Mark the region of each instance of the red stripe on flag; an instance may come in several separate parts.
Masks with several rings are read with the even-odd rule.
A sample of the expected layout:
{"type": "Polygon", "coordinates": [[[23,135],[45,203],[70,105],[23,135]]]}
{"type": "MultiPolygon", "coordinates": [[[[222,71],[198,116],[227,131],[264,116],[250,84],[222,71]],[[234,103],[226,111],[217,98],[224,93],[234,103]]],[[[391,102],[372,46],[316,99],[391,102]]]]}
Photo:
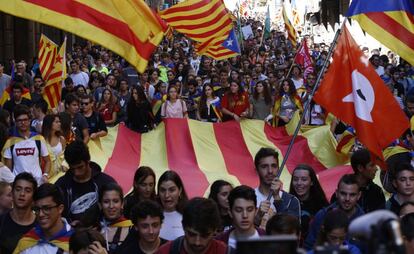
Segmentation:
{"type": "MultiPolygon", "coordinates": [[[[46,56],[45,60],[40,63],[40,69],[41,73],[45,76],[42,78],[46,78],[47,76],[45,72],[46,67],[47,63],[51,62],[50,61],[51,56],[52,58],[53,52],[51,51],[49,51],[46,56]]],[[[49,70],[53,68],[53,64],[50,64],[49,66],[49,70]]],[[[41,60],[40,58],[39,60],[41,60]]]]}
{"type": "Polygon", "coordinates": [[[172,119],[164,119],[168,165],[169,169],[177,172],[180,176],[186,188],[187,194],[191,193],[197,196],[203,196],[209,185],[209,183],[206,177],[199,167],[197,161],[193,146],[187,119],[172,119]]]}
{"type": "Polygon", "coordinates": [[[130,189],[133,183],[133,177],[135,172],[139,165],[141,153],[141,135],[135,132],[120,124],[119,127],[115,145],[112,155],[108,161],[105,168],[105,173],[111,175],[118,183],[123,189],[124,193],[127,193],[130,189]]]}
{"type": "Polygon", "coordinates": [[[49,103],[49,105],[52,109],[53,107],[53,97],[50,90],[50,86],[46,86],[48,87],[45,87],[44,92],[46,94],[46,98],[49,103]]]}
{"type": "Polygon", "coordinates": [[[54,79],[62,76],[62,71],[59,71],[55,72],[51,74],[50,75],[48,79],[49,80],[53,80],[54,79]]]}
{"type": "Polygon", "coordinates": [[[196,9],[201,8],[211,2],[211,0],[203,0],[189,6],[181,7],[176,7],[172,6],[172,7],[164,11],[163,11],[162,15],[167,15],[179,12],[183,12],[192,11],[196,9]]]}
{"type": "Polygon", "coordinates": [[[61,99],[61,86],[58,84],[62,81],[60,81],[58,82],[53,85],[53,89],[55,90],[55,99],[57,103],[56,102],[56,106],[57,106],[61,99]]]}
{"type": "MultiPolygon", "coordinates": [[[[220,35],[222,34],[220,33],[223,29],[232,24],[232,20],[231,19],[227,19],[222,25],[214,29],[204,33],[196,33],[186,32],[186,35],[190,36],[193,38],[208,38],[212,36],[218,37],[217,36],[217,34],[221,34],[220,35]]],[[[231,29],[227,30],[230,31],[230,30],[231,29]]]]}
{"type": "MultiPolygon", "coordinates": [[[[317,172],[322,171],[326,169],[313,154],[309,148],[307,141],[307,139],[301,136],[297,136],[291,152],[287,162],[287,168],[291,173],[298,164],[306,164],[310,166],[317,172]]],[[[275,146],[279,148],[283,155],[285,155],[292,137],[287,134],[284,127],[275,128],[265,123],[264,131],[266,136],[275,146]]],[[[281,162],[278,163],[281,164],[281,162]]]]}
{"type": "Polygon", "coordinates": [[[228,173],[233,175],[237,177],[241,183],[253,187],[258,186],[259,182],[259,178],[256,172],[254,164],[253,159],[245,143],[241,128],[239,123],[235,121],[231,121],[223,123],[218,123],[213,125],[214,130],[217,143],[219,146],[225,162],[228,173]]]}
{"type": "Polygon", "coordinates": [[[414,34],[412,33],[400,23],[395,20],[389,16],[385,13],[375,12],[371,12],[373,13],[366,13],[365,15],[370,19],[389,33],[402,42],[407,45],[407,47],[414,49],[414,34]]]}
{"type": "MultiPolygon", "coordinates": [[[[179,25],[173,27],[176,29],[199,29],[211,26],[217,23],[221,18],[227,14],[227,12],[225,8],[222,12],[218,13],[216,17],[213,19],[203,23],[194,25],[179,25]]],[[[204,18],[209,14],[202,14],[200,18],[204,18]]]]}
{"type": "Polygon", "coordinates": [[[135,50],[145,59],[149,59],[153,51],[156,46],[149,43],[142,42],[135,36],[134,32],[130,29],[129,25],[125,23],[88,6],[73,0],[62,0],[58,1],[42,0],[24,0],[26,1],[45,8],[59,13],[63,15],[73,17],[84,21],[98,28],[116,36],[121,39],[134,46],[135,50]]]}

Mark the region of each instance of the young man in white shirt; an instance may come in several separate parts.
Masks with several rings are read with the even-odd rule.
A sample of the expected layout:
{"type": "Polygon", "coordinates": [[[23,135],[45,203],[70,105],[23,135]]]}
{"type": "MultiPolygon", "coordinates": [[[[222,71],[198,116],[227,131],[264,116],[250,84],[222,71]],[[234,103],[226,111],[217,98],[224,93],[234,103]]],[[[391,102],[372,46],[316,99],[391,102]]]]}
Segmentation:
{"type": "Polygon", "coordinates": [[[16,175],[22,172],[28,172],[32,174],[39,184],[48,181],[48,175],[51,167],[51,163],[45,139],[39,134],[30,131],[30,109],[24,105],[17,105],[14,112],[14,118],[16,123],[16,127],[4,146],[3,151],[3,156],[5,161],[5,165],[13,171],[14,175],[16,175]],[[43,169],[41,167],[41,160],[44,164],[43,169]]]}

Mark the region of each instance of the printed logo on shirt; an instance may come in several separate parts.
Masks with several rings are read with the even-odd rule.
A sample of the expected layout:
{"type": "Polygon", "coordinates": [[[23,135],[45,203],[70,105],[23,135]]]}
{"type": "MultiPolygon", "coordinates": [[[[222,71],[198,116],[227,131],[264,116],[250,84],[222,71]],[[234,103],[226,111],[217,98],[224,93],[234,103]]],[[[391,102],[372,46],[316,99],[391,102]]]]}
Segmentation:
{"type": "Polygon", "coordinates": [[[89,192],[76,199],[72,204],[70,210],[72,214],[79,214],[84,212],[97,202],[98,198],[96,197],[98,196],[96,192],[89,192]]]}
{"type": "Polygon", "coordinates": [[[34,155],[35,151],[35,148],[16,148],[15,151],[16,151],[16,155],[19,156],[30,156],[34,155]]]}

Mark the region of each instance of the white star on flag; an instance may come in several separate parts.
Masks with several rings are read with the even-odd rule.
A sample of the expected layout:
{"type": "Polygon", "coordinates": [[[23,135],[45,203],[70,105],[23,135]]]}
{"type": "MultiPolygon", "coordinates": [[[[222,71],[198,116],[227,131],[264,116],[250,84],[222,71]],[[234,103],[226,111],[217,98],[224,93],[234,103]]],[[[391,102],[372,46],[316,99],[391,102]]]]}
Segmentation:
{"type": "Polygon", "coordinates": [[[226,41],[228,47],[233,46],[233,40],[230,39],[226,41]]]}

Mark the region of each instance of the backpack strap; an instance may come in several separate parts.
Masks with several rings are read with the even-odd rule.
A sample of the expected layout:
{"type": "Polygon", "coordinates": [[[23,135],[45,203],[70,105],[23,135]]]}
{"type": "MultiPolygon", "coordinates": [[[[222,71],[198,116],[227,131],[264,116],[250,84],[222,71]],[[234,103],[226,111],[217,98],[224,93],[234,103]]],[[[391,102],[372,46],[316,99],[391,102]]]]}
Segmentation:
{"type": "Polygon", "coordinates": [[[180,236],[182,237],[179,237],[173,241],[172,246],[171,246],[169,254],[179,254],[182,247],[183,243],[184,236],[180,236]]]}

